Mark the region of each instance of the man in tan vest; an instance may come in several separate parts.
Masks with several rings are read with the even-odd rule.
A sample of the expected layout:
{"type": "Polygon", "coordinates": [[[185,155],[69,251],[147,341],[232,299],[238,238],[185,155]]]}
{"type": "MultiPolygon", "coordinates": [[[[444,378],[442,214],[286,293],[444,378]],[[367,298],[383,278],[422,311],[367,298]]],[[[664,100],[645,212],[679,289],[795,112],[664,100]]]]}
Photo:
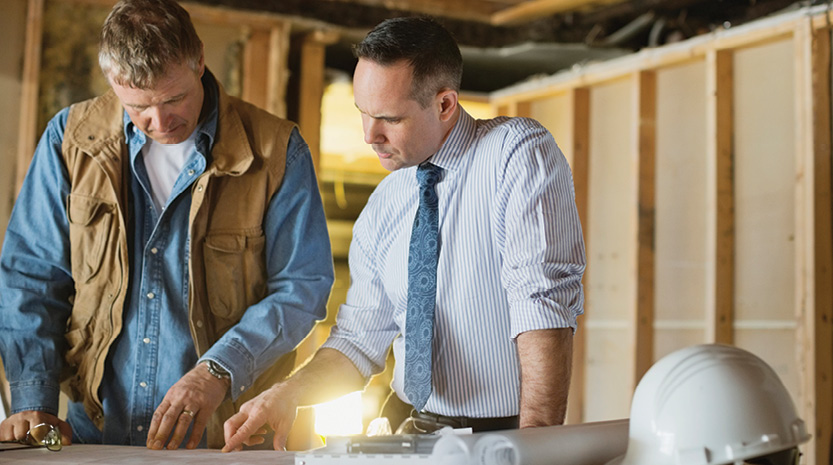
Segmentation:
{"type": "Polygon", "coordinates": [[[326,312],[325,304],[333,281],[332,260],[324,215],[308,147],[293,124],[227,95],[204,64],[203,46],[186,11],[173,0],[123,0],[114,6],[101,31],[99,62],[112,90],[103,96],[63,109],[49,124],[39,144],[10,221],[0,259],[0,350],[11,389],[13,414],[0,425],[0,441],[24,438],[29,427],[45,422],[59,427],[65,442],[145,445],[152,449],[223,445],[222,424],[242,403],[287,374],[294,359],[292,350],[326,312]],[[58,390],[63,390],[70,398],[66,420],[58,419],[58,390]]]}

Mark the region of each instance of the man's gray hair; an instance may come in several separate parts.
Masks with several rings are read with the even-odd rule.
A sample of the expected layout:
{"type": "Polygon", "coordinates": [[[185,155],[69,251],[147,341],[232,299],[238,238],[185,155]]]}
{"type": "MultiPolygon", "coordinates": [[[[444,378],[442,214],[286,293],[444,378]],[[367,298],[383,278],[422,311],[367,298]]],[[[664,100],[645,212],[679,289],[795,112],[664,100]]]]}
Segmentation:
{"type": "Polygon", "coordinates": [[[102,26],[99,47],[99,64],[106,78],[119,85],[147,89],[154,87],[166,73],[171,65],[186,64],[197,73],[202,55],[202,43],[197,35],[187,11],[174,0],[122,0],[115,5],[102,26]]]}

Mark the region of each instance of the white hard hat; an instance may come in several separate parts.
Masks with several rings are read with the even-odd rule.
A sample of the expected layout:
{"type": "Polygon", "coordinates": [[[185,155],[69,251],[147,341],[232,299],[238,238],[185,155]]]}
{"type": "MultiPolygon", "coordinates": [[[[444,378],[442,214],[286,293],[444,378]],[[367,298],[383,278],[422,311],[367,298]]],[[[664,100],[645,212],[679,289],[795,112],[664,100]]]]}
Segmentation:
{"type": "Polygon", "coordinates": [[[740,464],[747,460],[790,450],[797,456],[796,446],[810,439],[803,421],[798,417],[793,403],[786,389],[772,368],[755,355],[736,347],[715,344],[687,347],[667,355],[652,366],[638,384],[632,399],[628,446],[625,454],[611,461],[607,465],[707,465],[740,464]]]}

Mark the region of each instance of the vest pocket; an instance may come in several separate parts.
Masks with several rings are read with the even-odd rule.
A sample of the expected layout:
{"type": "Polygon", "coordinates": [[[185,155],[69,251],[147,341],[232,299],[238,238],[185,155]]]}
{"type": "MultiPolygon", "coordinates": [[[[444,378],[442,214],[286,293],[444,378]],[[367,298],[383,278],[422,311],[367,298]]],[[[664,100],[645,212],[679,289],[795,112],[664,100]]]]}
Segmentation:
{"type": "Polygon", "coordinates": [[[206,286],[210,310],[217,317],[237,322],[248,307],[260,301],[266,294],[266,272],[264,251],[265,239],[262,233],[256,236],[247,236],[243,234],[220,234],[207,236],[205,240],[204,251],[206,286]]]}
{"type": "Polygon", "coordinates": [[[67,198],[67,212],[71,249],[71,263],[73,279],[79,282],[86,283],[97,274],[101,267],[105,245],[109,238],[114,219],[114,206],[106,201],[78,194],[72,193],[67,198]]]}

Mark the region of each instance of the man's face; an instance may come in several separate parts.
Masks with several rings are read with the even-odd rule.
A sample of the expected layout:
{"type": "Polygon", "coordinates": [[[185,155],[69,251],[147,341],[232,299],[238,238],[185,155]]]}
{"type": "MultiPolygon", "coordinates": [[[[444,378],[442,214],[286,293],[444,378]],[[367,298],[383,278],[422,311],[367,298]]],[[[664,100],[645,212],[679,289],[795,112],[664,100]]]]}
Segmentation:
{"type": "Polygon", "coordinates": [[[204,94],[201,78],[204,71],[202,59],[197,73],[184,63],[169,66],[166,75],[160,79],[152,89],[143,89],[117,84],[110,78],[110,84],[133,123],[137,127],[148,137],[162,144],[175,144],[185,141],[193,132],[198,124],[203,102],[204,94]]]}
{"type": "Polygon", "coordinates": [[[443,123],[442,104],[440,96],[434,97],[427,108],[422,108],[418,102],[411,97],[412,72],[409,64],[403,61],[386,66],[361,58],[355,68],[353,84],[355,104],[361,113],[365,142],[371,145],[378,156],[383,167],[390,171],[419,164],[427,159],[441,147],[449,128],[443,123]]]}

